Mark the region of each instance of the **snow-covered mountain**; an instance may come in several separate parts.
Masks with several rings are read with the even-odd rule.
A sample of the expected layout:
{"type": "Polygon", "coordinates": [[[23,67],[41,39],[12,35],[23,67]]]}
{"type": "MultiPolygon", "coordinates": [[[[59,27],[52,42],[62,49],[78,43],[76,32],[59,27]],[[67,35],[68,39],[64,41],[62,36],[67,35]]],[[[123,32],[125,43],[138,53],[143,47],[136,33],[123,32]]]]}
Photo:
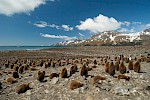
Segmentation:
{"type": "Polygon", "coordinates": [[[115,31],[107,31],[94,35],[90,38],[85,41],[86,44],[89,45],[87,44],[92,45],[92,44],[95,45],[126,45],[124,44],[130,45],[134,44],[133,42],[139,43],[141,39],[140,37],[140,33],[136,33],[132,34],[134,33],[131,34],[123,33],[115,31]]]}
{"type": "Polygon", "coordinates": [[[102,32],[98,34],[93,35],[93,36],[88,39],[84,40],[80,39],[78,39],[70,41],[66,41],[58,43],[57,44],[57,45],[70,46],[91,46],[106,45],[145,45],[150,44],[150,28],[148,29],[147,29],[141,32],[133,33],[123,33],[115,31],[108,31],[102,32]]]}
{"type": "Polygon", "coordinates": [[[52,45],[54,46],[80,46],[78,45],[82,43],[86,40],[80,39],[74,39],[76,40],[72,40],[68,41],[70,40],[61,42],[54,44],[52,45]]]}

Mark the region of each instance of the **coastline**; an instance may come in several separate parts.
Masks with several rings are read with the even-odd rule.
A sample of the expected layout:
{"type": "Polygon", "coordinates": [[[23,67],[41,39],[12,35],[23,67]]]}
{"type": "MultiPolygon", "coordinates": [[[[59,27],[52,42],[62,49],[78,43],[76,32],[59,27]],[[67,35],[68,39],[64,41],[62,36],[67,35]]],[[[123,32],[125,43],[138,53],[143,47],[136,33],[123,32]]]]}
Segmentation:
{"type": "Polygon", "coordinates": [[[150,46],[82,46],[78,47],[70,47],[56,48],[42,49],[39,51],[44,51],[58,53],[67,54],[71,54],[73,56],[79,55],[84,56],[88,55],[90,57],[97,57],[109,55],[118,55],[123,54],[127,56],[131,55],[129,54],[134,55],[141,55],[139,54],[146,55],[148,53],[150,53],[150,49],[149,51],[150,46]]]}
{"type": "Polygon", "coordinates": [[[0,51],[11,51],[24,50],[38,50],[52,48],[63,48],[63,46],[0,46],[0,51]]]}

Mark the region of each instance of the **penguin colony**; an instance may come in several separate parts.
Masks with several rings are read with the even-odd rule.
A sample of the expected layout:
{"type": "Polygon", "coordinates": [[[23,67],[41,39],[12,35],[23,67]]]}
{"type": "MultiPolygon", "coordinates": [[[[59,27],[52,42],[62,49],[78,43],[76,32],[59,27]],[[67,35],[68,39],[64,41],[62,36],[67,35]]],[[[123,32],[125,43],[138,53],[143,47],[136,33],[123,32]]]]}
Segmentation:
{"type": "MultiPolygon", "coordinates": [[[[3,64],[7,69],[11,69],[9,72],[5,71],[4,70],[0,72],[1,73],[0,75],[3,75],[4,73],[11,74],[12,77],[9,77],[4,80],[5,83],[11,85],[9,84],[14,84],[20,79],[22,74],[34,71],[37,71],[36,80],[40,82],[44,82],[46,75],[46,71],[44,71],[48,68],[53,68],[62,67],[60,71],[61,72],[54,72],[49,75],[49,78],[50,80],[54,78],[54,77],[67,78],[71,77],[76,73],[77,73],[82,77],[86,77],[90,76],[89,72],[92,71],[94,71],[95,68],[102,67],[106,75],[107,74],[108,74],[114,78],[115,78],[116,72],[118,72],[121,74],[117,76],[116,76],[118,80],[125,79],[126,81],[130,81],[131,77],[130,77],[124,74],[128,71],[127,70],[131,71],[132,70],[137,73],[140,73],[141,71],[141,67],[140,63],[141,61],[145,61],[147,62],[150,60],[148,59],[143,59],[146,57],[142,57],[138,59],[137,58],[135,59],[134,60],[124,56],[125,55],[121,55],[117,56],[113,59],[109,56],[100,57],[100,59],[98,58],[94,60],[86,59],[79,59],[81,60],[75,59],[62,59],[64,60],[57,59],[59,60],[53,59],[44,59],[39,61],[35,61],[29,60],[31,61],[25,60],[21,61],[17,60],[13,61],[7,61],[7,62],[3,64]],[[69,68],[66,66],[70,65],[71,67],[69,68]],[[39,66],[38,68],[36,67],[39,66]]],[[[21,94],[19,93],[24,93],[28,90],[32,88],[29,87],[29,83],[24,83],[16,87],[16,93],[21,94]]],[[[71,80],[69,84],[69,88],[72,90],[82,87],[84,84],[79,80],[71,80]]],[[[95,75],[90,77],[92,77],[93,84],[98,83],[99,83],[99,81],[107,80],[107,78],[102,75],[95,75]]],[[[2,88],[1,82],[0,84],[0,88],[2,88]]]]}

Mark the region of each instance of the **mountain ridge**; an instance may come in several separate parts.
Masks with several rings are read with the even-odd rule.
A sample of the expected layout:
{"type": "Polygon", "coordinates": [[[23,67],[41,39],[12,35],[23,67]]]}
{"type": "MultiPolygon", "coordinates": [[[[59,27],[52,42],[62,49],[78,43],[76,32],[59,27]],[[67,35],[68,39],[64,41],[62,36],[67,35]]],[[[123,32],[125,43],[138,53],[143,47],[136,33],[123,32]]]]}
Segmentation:
{"type": "Polygon", "coordinates": [[[150,28],[148,29],[146,29],[140,32],[134,33],[126,33],[115,31],[105,31],[94,35],[87,39],[77,39],[69,41],[65,41],[54,44],[53,46],[102,46],[107,45],[105,46],[111,45],[116,46],[123,45],[125,46],[132,45],[130,46],[135,45],[146,45],[150,44],[150,28]]]}

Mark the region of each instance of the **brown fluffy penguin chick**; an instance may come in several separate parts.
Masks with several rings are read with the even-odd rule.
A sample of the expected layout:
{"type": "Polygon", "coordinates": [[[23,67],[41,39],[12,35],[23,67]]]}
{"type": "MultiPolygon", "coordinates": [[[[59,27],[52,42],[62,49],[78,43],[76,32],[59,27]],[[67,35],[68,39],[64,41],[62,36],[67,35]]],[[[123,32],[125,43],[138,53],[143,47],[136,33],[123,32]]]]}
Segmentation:
{"type": "Polygon", "coordinates": [[[7,68],[9,67],[9,62],[8,62],[3,65],[7,68]]]}
{"type": "Polygon", "coordinates": [[[50,79],[54,78],[55,77],[59,77],[59,74],[57,73],[51,73],[50,75],[50,79]]]}
{"type": "Polygon", "coordinates": [[[58,66],[61,66],[62,64],[60,60],[58,63],[58,66]]]}
{"type": "Polygon", "coordinates": [[[52,62],[51,63],[51,67],[55,67],[55,65],[54,61],[52,62]]]}
{"type": "Polygon", "coordinates": [[[18,70],[18,73],[22,74],[24,70],[24,66],[20,66],[18,70]]]}
{"type": "Polygon", "coordinates": [[[122,74],[126,73],[126,67],[123,62],[121,62],[119,68],[120,73],[122,74]]]}
{"type": "Polygon", "coordinates": [[[95,65],[93,65],[92,68],[97,68],[97,66],[95,65]]]}
{"type": "Polygon", "coordinates": [[[68,78],[68,76],[67,69],[65,68],[63,68],[60,73],[60,77],[63,78],[68,78]]]}
{"type": "Polygon", "coordinates": [[[85,65],[82,65],[80,71],[80,75],[83,76],[83,75],[87,76],[88,75],[88,71],[85,65]]]}
{"type": "Polygon", "coordinates": [[[104,63],[108,62],[106,58],[104,59],[104,63]]]}
{"type": "Polygon", "coordinates": [[[118,75],[117,79],[118,77],[119,81],[120,79],[124,79],[128,81],[130,80],[130,77],[125,75],[118,75]]]}
{"type": "Polygon", "coordinates": [[[75,63],[79,63],[79,61],[77,59],[73,62],[75,63]]]}
{"type": "Polygon", "coordinates": [[[11,64],[10,65],[10,69],[13,69],[14,65],[13,63],[11,64]]]}
{"type": "Polygon", "coordinates": [[[19,93],[24,93],[28,90],[30,89],[29,84],[30,83],[26,84],[21,84],[21,85],[16,87],[16,93],[21,94],[19,93]]]}
{"type": "Polygon", "coordinates": [[[9,74],[12,74],[13,71],[12,70],[8,70],[7,72],[7,76],[9,74]]]}
{"type": "Polygon", "coordinates": [[[12,77],[17,78],[19,78],[19,75],[17,71],[15,71],[12,73],[12,77]]]}
{"type": "Polygon", "coordinates": [[[44,63],[44,61],[41,61],[39,65],[41,66],[39,67],[42,67],[44,63]]]}
{"type": "Polygon", "coordinates": [[[0,72],[0,75],[2,75],[2,72],[0,72]]]}
{"type": "Polygon", "coordinates": [[[106,80],[106,78],[101,76],[94,76],[93,79],[93,84],[97,83],[101,80],[106,80]]]}
{"type": "Polygon", "coordinates": [[[109,73],[108,72],[109,66],[109,62],[106,62],[104,66],[105,72],[109,73]]]}
{"type": "Polygon", "coordinates": [[[72,91],[73,90],[77,88],[82,87],[84,85],[79,81],[75,80],[71,80],[69,87],[72,91]]]}
{"type": "Polygon", "coordinates": [[[17,65],[15,65],[13,69],[18,72],[19,66],[17,65]]]}
{"type": "Polygon", "coordinates": [[[140,71],[140,62],[139,61],[135,62],[135,63],[133,67],[134,72],[135,72],[139,73],[140,71]]]}
{"type": "Polygon", "coordinates": [[[119,62],[117,60],[114,65],[116,71],[119,71],[119,62]]]}
{"type": "Polygon", "coordinates": [[[85,68],[88,70],[86,71],[91,71],[93,69],[89,67],[85,68]]]}
{"type": "Polygon", "coordinates": [[[116,60],[120,65],[121,62],[119,58],[116,60]]]}
{"type": "Polygon", "coordinates": [[[146,59],[146,63],[149,63],[150,62],[150,58],[148,56],[146,59]]]}
{"type": "Polygon", "coordinates": [[[37,76],[37,80],[41,82],[44,80],[45,76],[45,71],[39,70],[37,76]]]}
{"type": "Polygon", "coordinates": [[[12,84],[17,82],[15,78],[11,77],[10,77],[6,79],[5,82],[7,84],[12,84]]]}
{"type": "Polygon", "coordinates": [[[28,70],[29,69],[29,65],[25,64],[27,65],[24,65],[24,71],[28,70]]]}
{"type": "Polygon", "coordinates": [[[37,70],[35,67],[31,66],[29,68],[30,71],[34,71],[37,70]]]}
{"type": "Polygon", "coordinates": [[[2,89],[2,83],[0,81],[0,89],[2,89]]]}
{"type": "Polygon", "coordinates": [[[114,76],[115,72],[115,67],[112,61],[109,65],[108,73],[112,76],[114,76]]]}
{"type": "Polygon", "coordinates": [[[70,69],[70,76],[76,72],[77,70],[77,65],[73,65],[70,69]]]}
{"type": "Polygon", "coordinates": [[[128,68],[129,70],[133,70],[133,62],[131,61],[129,61],[128,68]]]}
{"type": "Polygon", "coordinates": [[[97,65],[97,61],[95,59],[93,63],[95,64],[93,65],[97,65]]]}
{"type": "Polygon", "coordinates": [[[44,62],[44,63],[42,67],[44,68],[48,68],[50,66],[48,62],[44,62]]]}
{"type": "Polygon", "coordinates": [[[128,63],[129,63],[129,58],[125,57],[125,62],[128,63]]]}

